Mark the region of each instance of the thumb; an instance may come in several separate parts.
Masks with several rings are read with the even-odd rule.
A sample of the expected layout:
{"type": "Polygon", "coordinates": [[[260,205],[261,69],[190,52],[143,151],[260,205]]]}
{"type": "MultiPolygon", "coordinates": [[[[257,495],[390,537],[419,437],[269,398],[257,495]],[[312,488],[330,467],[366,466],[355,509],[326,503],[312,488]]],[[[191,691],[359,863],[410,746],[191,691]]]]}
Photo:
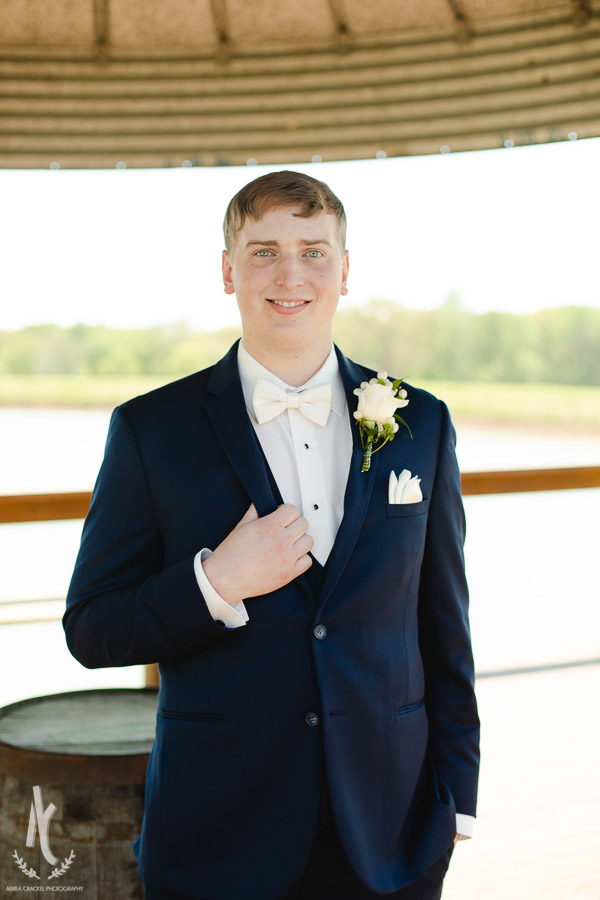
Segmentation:
{"type": "Polygon", "coordinates": [[[251,504],[241,520],[239,522],[237,527],[241,527],[241,526],[250,522],[258,519],[259,517],[254,504],[251,504]]]}

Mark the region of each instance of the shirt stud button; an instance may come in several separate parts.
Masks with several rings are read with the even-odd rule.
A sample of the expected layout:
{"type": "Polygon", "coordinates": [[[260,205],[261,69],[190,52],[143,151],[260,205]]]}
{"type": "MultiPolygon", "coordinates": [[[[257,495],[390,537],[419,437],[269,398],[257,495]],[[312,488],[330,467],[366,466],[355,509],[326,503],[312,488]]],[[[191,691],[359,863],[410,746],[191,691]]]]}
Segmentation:
{"type": "Polygon", "coordinates": [[[318,510],[319,508],[318,504],[313,504],[313,508],[314,510],[318,510]]]}
{"type": "Polygon", "coordinates": [[[326,637],[327,633],[327,628],[323,624],[319,624],[314,627],[313,632],[314,637],[318,640],[322,640],[326,637]]]}
{"type": "Polygon", "coordinates": [[[308,712],[305,716],[305,723],[311,727],[314,727],[318,725],[320,720],[318,715],[314,712],[308,712]]]}
{"type": "Polygon", "coordinates": [[[305,449],[309,449],[309,445],[306,443],[305,442],[304,447],[305,449]]]}

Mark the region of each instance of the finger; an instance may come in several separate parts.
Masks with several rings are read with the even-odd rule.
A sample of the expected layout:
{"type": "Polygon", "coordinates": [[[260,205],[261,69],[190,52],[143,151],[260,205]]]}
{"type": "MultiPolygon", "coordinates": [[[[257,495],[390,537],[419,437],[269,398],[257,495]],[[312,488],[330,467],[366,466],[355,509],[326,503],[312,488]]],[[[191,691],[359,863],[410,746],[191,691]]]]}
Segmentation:
{"type": "Polygon", "coordinates": [[[298,558],[308,553],[312,549],[314,542],[311,536],[305,533],[301,538],[294,543],[293,548],[294,552],[298,558]]]}
{"type": "Polygon", "coordinates": [[[241,526],[247,523],[255,520],[259,518],[258,514],[255,507],[253,503],[252,503],[246,512],[241,520],[239,521],[238,526],[241,526]]]}
{"type": "Polygon", "coordinates": [[[313,562],[312,558],[306,554],[298,559],[295,564],[295,569],[296,575],[301,574],[306,571],[312,566],[313,562]]]}
{"type": "Polygon", "coordinates": [[[279,506],[270,516],[284,527],[288,527],[293,522],[301,517],[301,513],[297,506],[286,503],[279,506]]]}
{"type": "Polygon", "coordinates": [[[309,525],[308,521],[304,518],[300,516],[288,525],[285,527],[285,535],[287,539],[294,543],[307,533],[309,525]]]}

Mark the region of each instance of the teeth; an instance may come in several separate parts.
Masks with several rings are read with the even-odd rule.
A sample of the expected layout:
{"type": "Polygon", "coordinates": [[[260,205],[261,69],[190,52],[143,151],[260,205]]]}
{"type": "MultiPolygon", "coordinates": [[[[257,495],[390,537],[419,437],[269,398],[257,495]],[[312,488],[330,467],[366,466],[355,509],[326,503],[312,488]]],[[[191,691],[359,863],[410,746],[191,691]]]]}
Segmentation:
{"type": "Polygon", "coordinates": [[[291,301],[273,300],[272,302],[279,306],[288,307],[293,307],[303,305],[305,301],[291,301]]]}

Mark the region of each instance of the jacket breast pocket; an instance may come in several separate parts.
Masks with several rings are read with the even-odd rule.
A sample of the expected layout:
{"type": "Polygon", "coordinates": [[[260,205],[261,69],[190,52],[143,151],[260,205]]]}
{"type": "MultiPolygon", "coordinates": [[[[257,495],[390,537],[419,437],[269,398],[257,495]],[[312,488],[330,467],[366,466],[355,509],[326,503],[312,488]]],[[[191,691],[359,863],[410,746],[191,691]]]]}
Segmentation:
{"type": "Polygon", "coordinates": [[[414,518],[424,515],[427,511],[429,504],[429,499],[425,499],[416,503],[396,504],[386,504],[386,516],[397,518],[414,518]]]}

